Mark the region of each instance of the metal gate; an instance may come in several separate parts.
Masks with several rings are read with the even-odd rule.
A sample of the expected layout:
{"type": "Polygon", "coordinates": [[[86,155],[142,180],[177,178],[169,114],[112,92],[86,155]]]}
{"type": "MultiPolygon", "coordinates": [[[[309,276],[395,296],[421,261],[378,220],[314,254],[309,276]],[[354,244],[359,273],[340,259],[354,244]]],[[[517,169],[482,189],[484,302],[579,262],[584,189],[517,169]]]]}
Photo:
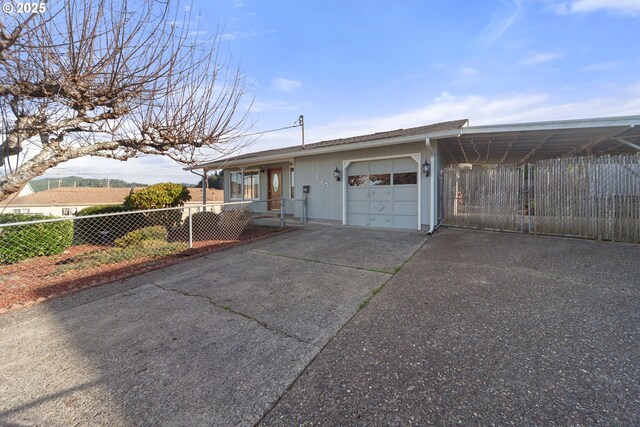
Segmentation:
{"type": "Polygon", "coordinates": [[[471,168],[448,167],[442,171],[441,187],[441,215],[445,224],[465,227],[540,234],[562,235],[634,243],[640,243],[640,155],[628,156],[579,157],[544,160],[531,164],[475,165],[471,168]]]}

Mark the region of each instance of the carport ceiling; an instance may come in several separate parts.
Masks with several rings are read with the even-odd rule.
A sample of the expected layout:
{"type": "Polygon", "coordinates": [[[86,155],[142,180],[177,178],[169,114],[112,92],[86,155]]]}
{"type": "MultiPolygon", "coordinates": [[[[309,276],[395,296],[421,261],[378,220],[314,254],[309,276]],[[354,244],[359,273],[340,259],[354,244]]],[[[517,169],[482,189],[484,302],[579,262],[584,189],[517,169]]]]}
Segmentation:
{"type": "Polygon", "coordinates": [[[598,125],[577,127],[577,124],[586,125],[582,121],[558,122],[558,127],[542,126],[537,130],[535,124],[504,126],[483,126],[462,128],[457,135],[433,135],[431,139],[441,143],[457,163],[526,163],[544,159],[566,157],[570,156],[631,154],[640,153],[640,115],[629,119],[637,119],[637,125],[629,122],[623,123],[609,123],[605,126],[598,125]],[[576,123],[576,128],[570,125],[576,123]]]}

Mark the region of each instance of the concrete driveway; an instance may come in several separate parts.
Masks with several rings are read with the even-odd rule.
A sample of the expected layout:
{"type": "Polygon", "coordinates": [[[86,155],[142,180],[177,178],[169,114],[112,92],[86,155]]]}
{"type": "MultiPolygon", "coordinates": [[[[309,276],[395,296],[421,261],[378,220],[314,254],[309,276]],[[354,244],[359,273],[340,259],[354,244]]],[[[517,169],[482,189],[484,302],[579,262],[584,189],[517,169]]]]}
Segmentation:
{"type": "Polygon", "coordinates": [[[437,232],[362,310],[331,341],[263,420],[261,425],[451,425],[480,426],[500,425],[583,426],[593,425],[640,426],[640,246],[573,239],[448,229],[437,232]]]}
{"type": "Polygon", "coordinates": [[[98,288],[0,316],[0,424],[61,426],[78,425],[252,425],[261,419],[329,340],[425,241],[425,234],[343,227],[303,229],[98,288]]]}

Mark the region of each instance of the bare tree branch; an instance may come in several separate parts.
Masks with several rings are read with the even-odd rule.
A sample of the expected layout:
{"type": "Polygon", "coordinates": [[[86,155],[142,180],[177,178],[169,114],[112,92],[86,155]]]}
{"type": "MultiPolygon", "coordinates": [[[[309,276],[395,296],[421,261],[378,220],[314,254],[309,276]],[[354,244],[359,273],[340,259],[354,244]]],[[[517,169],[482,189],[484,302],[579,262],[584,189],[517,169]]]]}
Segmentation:
{"type": "Polygon", "coordinates": [[[212,153],[228,153],[243,143],[241,138],[248,111],[240,112],[241,103],[247,94],[245,83],[239,69],[233,69],[220,59],[219,34],[214,34],[210,41],[200,42],[191,39],[189,25],[175,25],[176,21],[190,22],[189,11],[181,17],[179,4],[160,0],[66,0],[47,4],[47,14],[16,15],[5,23],[0,23],[0,125],[0,202],[21,189],[28,181],[63,162],[85,156],[93,156],[123,160],[142,155],[162,155],[184,164],[191,164],[201,156],[211,157],[212,153]]]}

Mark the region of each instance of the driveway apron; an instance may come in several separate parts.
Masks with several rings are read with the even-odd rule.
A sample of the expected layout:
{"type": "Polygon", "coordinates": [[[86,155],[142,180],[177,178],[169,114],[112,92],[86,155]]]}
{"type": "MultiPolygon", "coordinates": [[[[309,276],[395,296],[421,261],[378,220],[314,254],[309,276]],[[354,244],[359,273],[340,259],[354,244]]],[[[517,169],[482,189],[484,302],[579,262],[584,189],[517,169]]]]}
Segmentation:
{"type": "Polygon", "coordinates": [[[177,265],[0,316],[0,425],[252,425],[261,419],[339,329],[344,325],[425,241],[424,233],[336,227],[311,227],[177,265]]]}

